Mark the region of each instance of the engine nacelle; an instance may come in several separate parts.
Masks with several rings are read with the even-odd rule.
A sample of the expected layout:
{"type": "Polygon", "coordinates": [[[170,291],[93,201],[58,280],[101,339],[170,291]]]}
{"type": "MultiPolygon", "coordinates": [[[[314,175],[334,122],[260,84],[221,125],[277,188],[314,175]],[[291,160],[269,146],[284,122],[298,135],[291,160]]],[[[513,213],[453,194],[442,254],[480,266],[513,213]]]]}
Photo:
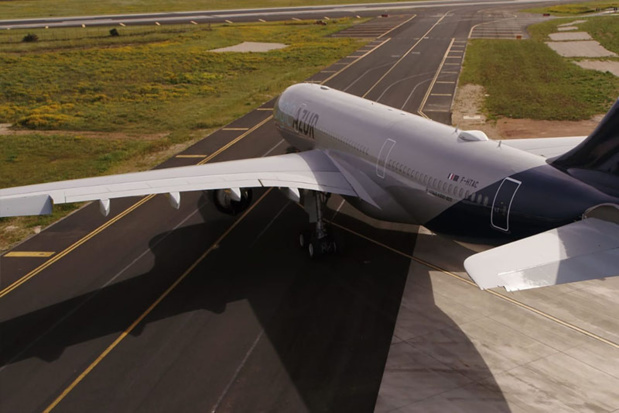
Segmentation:
{"type": "Polygon", "coordinates": [[[252,199],[252,190],[248,188],[246,189],[240,189],[240,196],[231,189],[219,189],[213,191],[213,200],[216,207],[220,212],[230,215],[236,215],[245,211],[250,206],[252,199]]]}

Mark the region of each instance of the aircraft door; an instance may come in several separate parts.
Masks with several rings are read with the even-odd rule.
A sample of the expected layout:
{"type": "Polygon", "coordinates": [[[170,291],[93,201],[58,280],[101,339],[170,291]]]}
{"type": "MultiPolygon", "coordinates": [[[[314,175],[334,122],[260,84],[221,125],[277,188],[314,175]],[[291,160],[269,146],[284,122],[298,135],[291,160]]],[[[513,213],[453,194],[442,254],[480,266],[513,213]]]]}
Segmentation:
{"type": "Polygon", "coordinates": [[[495,228],[504,231],[509,231],[509,217],[512,201],[521,183],[522,182],[509,178],[505,178],[499,187],[495,195],[491,211],[491,225],[495,228]]]}
{"type": "Polygon", "coordinates": [[[383,178],[385,177],[385,171],[388,159],[391,152],[396,142],[391,139],[387,139],[383,144],[380,151],[377,159],[376,170],[377,176],[383,178]]]}

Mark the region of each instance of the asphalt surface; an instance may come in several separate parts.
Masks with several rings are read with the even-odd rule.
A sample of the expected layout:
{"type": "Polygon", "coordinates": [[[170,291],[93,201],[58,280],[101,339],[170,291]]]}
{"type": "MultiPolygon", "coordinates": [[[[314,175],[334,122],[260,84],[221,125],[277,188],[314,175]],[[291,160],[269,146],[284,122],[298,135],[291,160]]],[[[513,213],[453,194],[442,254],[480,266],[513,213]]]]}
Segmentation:
{"type": "MultiPolygon", "coordinates": [[[[123,25],[206,23],[272,21],[301,18],[302,19],[319,19],[357,16],[366,17],[373,17],[383,14],[400,14],[407,13],[414,9],[453,7],[485,6],[514,4],[514,0],[481,0],[473,2],[467,1],[436,0],[432,1],[385,3],[377,3],[294,7],[230,10],[171,12],[91,16],[80,16],[0,20],[0,30],[15,29],[67,27],[123,25]]],[[[540,3],[547,0],[527,0],[526,3],[540,3]]]]}
{"type": "MultiPolygon", "coordinates": [[[[430,371],[429,359],[444,361],[444,355],[435,353],[445,338],[431,334],[438,327],[458,343],[457,371],[471,371],[455,383],[466,385],[472,398],[488,402],[493,411],[514,411],[514,405],[495,380],[481,339],[472,340],[460,323],[458,312],[465,318],[464,304],[449,316],[440,298],[445,291],[458,291],[460,281],[438,282],[433,272],[416,273],[410,256],[425,253],[433,264],[461,273],[462,258],[472,253],[471,249],[452,243],[429,248],[447,255],[437,258],[423,249],[438,238],[418,231],[416,227],[382,223],[364,217],[335,196],[329,201],[329,213],[341,251],[336,257],[312,262],[297,246],[297,233],[308,226],[306,213],[276,190],[254,192],[254,206],[242,216],[230,217],[217,212],[208,193],[183,193],[180,210],[173,210],[164,196],[113,201],[110,217],[102,218],[95,203],[87,206],[15,248],[15,251],[47,251],[55,253],[48,258],[0,258],[0,331],[1,337],[0,410],[8,412],[54,411],[232,411],[337,412],[394,411],[405,407],[412,396],[402,381],[385,380],[385,376],[407,363],[393,359],[394,347],[414,339],[430,355],[407,370],[430,371]],[[433,338],[427,341],[403,333],[412,328],[433,338]],[[424,315],[416,318],[402,308],[404,302],[424,315]],[[424,287],[408,296],[411,280],[424,287]],[[398,388],[406,390],[409,400],[398,395],[398,388]]],[[[476,5],[455,10],[429,9],[383,21],[385,34],[310,79],[327,85],[448,123],[453,90],[459,69],[459,64],[470,28],[484,20],[483,6],[476,5]]],[[[270,120],[271,101],[159,166],[160,168],[279,154],[287,149],[270,120]]],[[[432,389],[414,394],[420,400],[455,389],[453,380],[447,387],[425,377],[415,377],[414,384],[432,382],[432,389]]],[[[485,303],[482,293],[472,287],[472,300],[485,303]]],[[[480,411],[478,405],[461,404],[462,411],[480,411]]],[[[471,311],[492,312],[489,306],[471,311]]]]}

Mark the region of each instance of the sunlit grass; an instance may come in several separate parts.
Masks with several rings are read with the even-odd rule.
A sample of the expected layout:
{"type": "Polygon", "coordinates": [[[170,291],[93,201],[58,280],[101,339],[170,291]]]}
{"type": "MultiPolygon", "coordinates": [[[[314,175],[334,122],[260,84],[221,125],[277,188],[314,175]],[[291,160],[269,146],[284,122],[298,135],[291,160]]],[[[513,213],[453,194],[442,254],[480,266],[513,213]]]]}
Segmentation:
{"type": "Polygon", "coordinates": [[[533,8],[524,10],[522,11],[533,13],[548,13],[561,16],[570,15],[578,15],[594,13],[611,8],[615,8],[619,7],[619,1],[612,0],[610,1],[595,1],[554,5],[540,8],[533,8]]]}
{"type": "MultiPolygon", "coordinates": [[[[619,94],[619,78],[611,74],[580,68],[569,60],[560,56],[543,43],[548,40],[548,34],[557,31],[557,26],[570,20],[560,19],[537,24],[527,28],[533,38],[529,40],[473,40],[467,48],[466,57],[460,82],[483,85],[488,95],[485,101],[485,110],[491,118],[503,117],[557,120],[583,120],[606,111],[619,94]]],[[[584,30],[588,31],[608,49],[616,51],[619,46],[619,26],[614,26],[619,20],[613,17],[593,17],[578,26],[584,30]]]]}
{"type": "MultiPolygon", "coordinates": [[[[110,37],[108,29],[72,29],[30,31],[40,37],[38,42],[22,43],[25,31],[0,32],[0,123],[10,123],[33,133],[0,136],[0,188],[147,168],[162,160],[155,156],[173,145],[194,139],[206,129],[220,127],[276,96],[287,86],[302,81],[331,63],[359,48],[364,43],[360,40],[324,37],[360,20],[340,19],[325,26],[304,22],[246,24],[202,26],[130,27],[119,29],[120,36],[110,37]],[[276,42],[288,44],[288,48],[262,53],[211,53],[211,49],[237,44],[243,41],[276,42]],[[75,130],[105,132],[94,137],[76,137],[75,130]],[[46,134],[36,132],[54,130],[46,134]],[[140,138],[149,133],[148,139],[140,138]]],[[[0,251],[32,232],[29,228],[47,225],[77,207],[72,205],[56,208],[52,217],[37,217],[0,219],[0,251]]]]}
{"type": "Polygon", "coordinates": [[[338,4],[395,2],[411,0],[236,0],[232,2],[227,0],[134,0],[130,1],[122,0],[90,1],[78,0],[21,0],[17,1],[0,1],[0,19],[6,19],[30,17],[45,17],[106,14],[151,13],[155,12],[209,10],[278,7],[288,7],[312,5],[325,5],[338,4]]]}
{"type": "Polygon", "coordinates": [[[78,38],[81,29],[66,30],[64,36],[43,30],[35,32],[41,40],[33,44],[24,44],[19,39],[23,32],[0,35],[0,117],[0,123],[11,123],[29,129],[162,132],[173,131],[177,140],[189,136],[192,129],[220,126],[275,96],[287,86],[308,77],[329,63],[355,50],[360,44],[358,40],[329,38],[324,37],[351,24],[351,19],[323,26],[306,23],[229,25],[213,26],[211,31],[206,27],[188,27],[184,30],[147,30],[143,28],[124,28],[118,37],[99,35],[95,32],[82,32],[86,35],[78,38]],[[288,48],[262,53],[213,53],[208,50],[239,43],[243,41],[276,42],[288,44],[288,48]]]}

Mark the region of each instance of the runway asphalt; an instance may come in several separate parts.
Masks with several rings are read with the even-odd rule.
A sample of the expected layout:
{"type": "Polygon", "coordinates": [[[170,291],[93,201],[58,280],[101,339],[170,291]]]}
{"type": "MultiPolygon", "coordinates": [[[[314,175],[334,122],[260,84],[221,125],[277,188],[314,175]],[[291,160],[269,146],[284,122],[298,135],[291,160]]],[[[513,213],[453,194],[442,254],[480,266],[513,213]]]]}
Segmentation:
{"type": "MultiPolygon", "coordinates": [[[[17,247],[14,251],[52,251],[47,258],[0,258],[0,331],[1,337],[0,410],[10,412],[50,411],[217,411],[337,412],[394,411],[613,411],[619,409],[619,324],[618,279],[595,281],[513,294],[502,291],[482,292],[470,283],[462,268],[463,258],[484,247],[459,244],[416,227],[378,222],[364,217],[335,196],[329,201],[329,213],[341,250],[339,256],[313,262],[296,246],[297,232],[307,226],[306,213],[276,190],[254,192],[254,206],[242,216],[231,217],[217,213],[207,193],[183,193],[180,210],[173,210],[164,196],[113,201],[111,215],[104,219],[92,203],[17,247]]],[[[449,124],[451,99],[455,79],[471,27],[487,20],[488,6],[473,5],[455,10],[425,9],[393,19],[394,24],[360,50],[309,79],[449,124]]],[[[162,164],[160,168],[286,153],[286,148],[270,119],[273,101],[267,103],[162,164]]]]}
{"type": "MultiPolygon", "coordinates": [[[[433,0],[427,1],[333,5],[271,8],[244,9],[240,10],[211,10],[113,15],[56,17],[0,20],[0,30],[17,29],[94,26],[125,25],[212,23],[224,23],[267,21],[277,21],[291,19],[316,19],[350,17],[358,16],[365,17],[373,17],[384,14],[398,14],[409,13],[412,9],[419,10],[425,8],[459,7],[505,5],[513,4],[515,0],[480,0],[473,2],[465,0],[458,1],[448,0],[433,0]]],[[[548,0],[527,0],[523,3],[540,3],[548,0]]]]}

